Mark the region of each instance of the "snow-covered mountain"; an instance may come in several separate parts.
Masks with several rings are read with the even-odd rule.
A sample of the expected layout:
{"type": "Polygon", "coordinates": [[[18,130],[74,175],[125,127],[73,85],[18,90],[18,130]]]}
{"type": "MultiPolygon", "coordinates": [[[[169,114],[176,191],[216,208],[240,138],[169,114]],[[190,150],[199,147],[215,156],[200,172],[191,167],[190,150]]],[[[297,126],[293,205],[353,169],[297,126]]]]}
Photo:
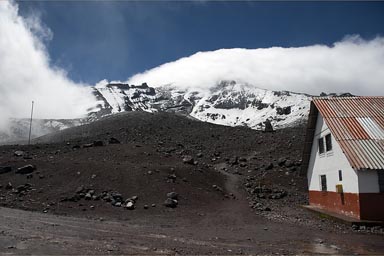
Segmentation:
{"type": "Polygon", "coordinates": [[[138,86],[121,83],[113,83],[94,86],[94,93],[98,100],[98,105],[99,111],[91,114],[94,118],[123,111],[145,111],[149,112],[164,111],[170,111],[185,114],[200,120],[222,125],[235,126],[246,126],[255,129],[262,129],[267,118],[275,128],[282,128],[295,125],[306,120],[309,109],[310,95],[296,93],[285,91],[271,91],[263,89],[247,84],[236,83],[235,81],[223,81],[207,90],[182,89],[169,85],[157,87],[151,87],[144,83],[138,86]]]}
{"type": "MultiPolygon", "coordinates": [[[[273,91],[257,88],[251,85],[232,81],[223,81],[206,89],[186,89],[170,85],[151,87],[146,84],[138,85],[131,85],[124,83],[111,83],[99,84],[93,88],[93,94],[96,99],[96,107],[91,109],[86,117],[79,119],[34,119],[32,126],[32,138],[71,127],[94,121],[104,116],[125,111],[145,111],[150,112],[167,111],[187,115],[202,121],[229,126],[244,126],[259,130],[264,128],[264,122],[268,119],[275,129],[294,126],[305,121],[308,116],[310,95],[295,93],[287,91],[273,91]]],[[[13,143],[22,143],[28,141],[29,129],[29,119],[11,119],[7,132],[0,132],[0,144],[13,143]]]]}

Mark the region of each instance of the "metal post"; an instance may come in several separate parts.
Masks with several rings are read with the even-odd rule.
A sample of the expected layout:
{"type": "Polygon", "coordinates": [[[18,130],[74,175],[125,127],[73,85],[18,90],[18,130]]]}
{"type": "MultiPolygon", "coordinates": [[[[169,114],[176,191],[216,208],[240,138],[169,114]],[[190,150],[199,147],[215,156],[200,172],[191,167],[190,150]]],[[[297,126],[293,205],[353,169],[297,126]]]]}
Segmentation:
{"type": "Polygon", "coordinates": [[[32,123],[33,111],[34,101],[32,101],[31,115],[30,122],[29,136],[28,145],[30,145],[31,135],[32,123]]]}

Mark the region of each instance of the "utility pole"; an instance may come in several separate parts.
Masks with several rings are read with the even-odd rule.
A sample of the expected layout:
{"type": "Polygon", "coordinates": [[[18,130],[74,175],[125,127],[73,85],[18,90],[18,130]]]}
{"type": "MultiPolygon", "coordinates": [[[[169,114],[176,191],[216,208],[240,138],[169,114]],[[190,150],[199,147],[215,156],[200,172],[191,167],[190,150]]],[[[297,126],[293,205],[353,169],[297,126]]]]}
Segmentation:
{"type": "Polygon", "coordinates": [[[30,122],[29,136],[28,145],[30,145],[31,135],[32,123],[33,111],[34,101],[32,101],[31,115],[30,122]]]}

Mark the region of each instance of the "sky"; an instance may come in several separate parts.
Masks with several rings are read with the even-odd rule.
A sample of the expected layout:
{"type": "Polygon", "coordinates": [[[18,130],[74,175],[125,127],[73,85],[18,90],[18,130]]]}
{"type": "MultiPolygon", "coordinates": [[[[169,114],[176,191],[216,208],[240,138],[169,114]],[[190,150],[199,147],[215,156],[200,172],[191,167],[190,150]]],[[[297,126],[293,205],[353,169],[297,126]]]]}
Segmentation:
{"type": "Polygon", "coordinates": [[[317,95],[321,92],[349,92],[359,95],[384,95],[384,25],[384,2],[295,2],[277,1],[273,2],[241,1],[66,1],[26,1],[0,0],[0,130],[7,128],[7,120],[11,117],[29,117],[31,101],[35,101],[35,118],[68,118],[81,117],[96,106],[95,99],[90,92],[91,86],[117,80],[137,84],[147,81],[150,86],[169,84],[190,90],[199,89],[208,90],[221,80],[233,80],[266,89],[302,92],[317,95]]]}
{"type": "Polygon", "coordinates": [[[363,39],[368,40],[384,35],[384,2],[300,2],[214,1],[144,1],[19,1],[20,16],[38,15],[43,23],[52,33],[52,39],[45,40],[51,64],[62,68],[68,72],[68,77],[74,81],[94,84],[103,79],[124,81],[135,74],[201,51],[210,51],[226,48],[244,48],[251,49],[275,47],[298,47],[319,44],[331,45],[349,35],[360,35],[363,39]]]}

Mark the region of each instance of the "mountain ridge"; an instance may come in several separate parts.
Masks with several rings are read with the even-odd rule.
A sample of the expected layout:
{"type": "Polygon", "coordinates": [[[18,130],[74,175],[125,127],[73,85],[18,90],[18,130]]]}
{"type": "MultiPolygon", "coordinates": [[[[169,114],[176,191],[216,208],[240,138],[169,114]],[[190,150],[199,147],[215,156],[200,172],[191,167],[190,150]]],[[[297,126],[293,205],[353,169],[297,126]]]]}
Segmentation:
{"type": "MultiPolygon", "coordinates": [[[[110,114],[126,111],[136,111],[159,112],[157,111],[177,112],[189,115],[199,120],[212,123],[231,126],[236,126],[240,125],[259,130],[263,128],[263,123],[267,118],[277,128],[282,128],[291,126],[306,119],[309,108],[309,101],[311,96],[307,94],[284,91],[273,91],[257,88],[249,84],[239,83],[235,81],[221,81],[208,90],[181,89],[177,87],[170,85],[155,87],[151,87],[144,83],[138,86],[121,83],[110,83],[94,87],[94,94],[99,96],[99,113],[110,114]]],[[[93,115],[98,115],[97,112],[93,115]]]]}

